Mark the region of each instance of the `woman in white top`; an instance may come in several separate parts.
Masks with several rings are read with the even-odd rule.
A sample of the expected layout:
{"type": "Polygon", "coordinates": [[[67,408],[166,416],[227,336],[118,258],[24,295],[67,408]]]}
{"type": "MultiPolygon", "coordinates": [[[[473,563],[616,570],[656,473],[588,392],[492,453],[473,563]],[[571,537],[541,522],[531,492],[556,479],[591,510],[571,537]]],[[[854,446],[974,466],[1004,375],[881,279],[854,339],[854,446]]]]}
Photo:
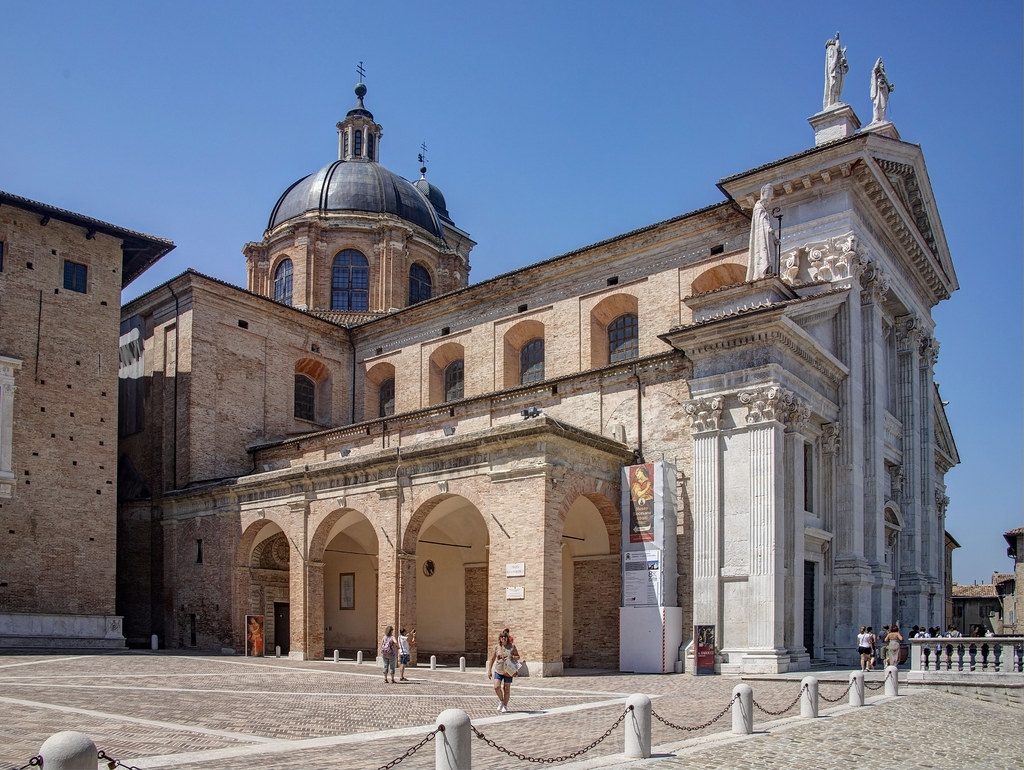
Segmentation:
{"type": "Polygon", "coordinates": [[[872,656],[871,639],[871,635],[867,633],[866,626],[860,626],[860,632],[857,636],[857,645],[860,656],[861,670],[866,671],[872,656]]]}
{"type": "Polygon", "coordinates": [[[399,647],[399,661],[398,665],[399,681],[408,681],[404,675],[406,665],[410,662],[411,654],[411,645],[415,645],[415,640],[416,632],[414,628],[408,636],[405,628],[400,628],[398,639],[399,647]]]}

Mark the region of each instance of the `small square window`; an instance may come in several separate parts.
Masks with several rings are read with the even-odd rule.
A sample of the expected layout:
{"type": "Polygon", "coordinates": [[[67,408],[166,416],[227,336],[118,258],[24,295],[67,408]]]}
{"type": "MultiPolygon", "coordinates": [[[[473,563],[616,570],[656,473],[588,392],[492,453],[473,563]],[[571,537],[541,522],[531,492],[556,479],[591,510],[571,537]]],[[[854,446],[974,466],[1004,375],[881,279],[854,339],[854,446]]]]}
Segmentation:
{"type": "Polygon", "coordinates": [[[82,264],[66,260],[64,262],[64,288],[73,291],[84,293],[86,292],[87,278],[87,266],[82,264]]]}

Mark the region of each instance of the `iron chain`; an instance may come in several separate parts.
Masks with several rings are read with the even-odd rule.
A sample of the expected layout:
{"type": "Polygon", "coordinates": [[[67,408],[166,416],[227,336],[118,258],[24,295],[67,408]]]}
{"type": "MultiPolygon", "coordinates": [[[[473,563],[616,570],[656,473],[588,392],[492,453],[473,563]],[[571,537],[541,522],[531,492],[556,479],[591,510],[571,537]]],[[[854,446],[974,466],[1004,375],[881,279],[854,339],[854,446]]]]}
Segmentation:
{"type": "Polygon", "coordinates": [[[379,770],[389,770],[411,756],[428,742],[435,739],[436,734],[445,730],[444,725],[439,725],[436,729],[430,732],[419,742],[408,749],[403,754],[377,769],[379,770]]]}
{"type": "Polygon", "coordinates": [[[876,690],[880,689],[885,686],[885,681],[878,683],[872,683],[865,681],[864,685],[866,689],[872,690],[876,690]]]}
{"type": "Polygon", "coordinates": [[[807,685],[802,685],[796,698],[787,706],[784,709],[776,711],[767,709],[761,706],[752,697],[752,703],[754,707],[763,713],[770,716],[780,716],[791,710],[800,700],[804,692],[807,688],[807,685]]]}
{"type": "Polygon", "coordinates": [[[29,759],[28,763],[24,765],[20,768],[12,769],[15,770],[27,770],[32,767],[41,767],[43,763],[43,757],[38,755],[29,759]]]}
{"type": "Polygon", "coordinates": [[[652,707],[652,716],[667,726],[681,731],[694,732],[707,728],[722,718],[730,709],[739,696],[735,694],[727,705],[715,716],[700,725],[690,726],[679,725],[668,720],[659,715],[652,707]]]}
{"type": "Polygon", "coordinates": [[[836,703],[843,699],[849,692],[853,685],[853,681],[851,681],[847,687],[838,697],[834,698],[830,698],[819,692],[819,695],[823,701],[824,700],[830,703],[836,703]]]}
{"type": "Polygon", "coordinates": [[[126,770],[139,770],[139,768],[125,764],[115,758],[108,755],[102,748],[97,754],[98,759],[105,762],[108,770],[114,770],[117,768],[123,768],[126,770]]]}
{"type": "Polygon", "coordinates": [[[588,745],[569,754],[555,757],[535,757],[507,749],[488,738],[474,726],[470,726],[476,737],[484,741],[487,745],[508,756],[524,761],[541,764],[551,764],[560,763],[580,756],[588,752],[609,737],[612,732],[622,723],[628,713],[633,710],[633,705],[627,707],[612,725],[600,736],[588,745]]]}

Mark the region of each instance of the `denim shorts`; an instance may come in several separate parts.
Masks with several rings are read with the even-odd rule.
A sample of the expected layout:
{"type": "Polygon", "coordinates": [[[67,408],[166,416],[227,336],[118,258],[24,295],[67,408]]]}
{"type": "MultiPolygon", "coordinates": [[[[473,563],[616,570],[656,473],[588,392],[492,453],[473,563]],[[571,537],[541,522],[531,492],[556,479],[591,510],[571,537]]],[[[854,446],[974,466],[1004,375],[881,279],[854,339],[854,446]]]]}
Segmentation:
{"type": "Polygon", "coordinates": [[[407,665],[410,660],[410,654],[400,654],[399,659],[399,663],[402,665],[407,665]]]}
{"type": "Polygon", "coordinates": [[[506,683],[512,683],[514,677],[507,675],[503,674],[496,672],[492,675],[495,681],[500,681],[506,683]]]}

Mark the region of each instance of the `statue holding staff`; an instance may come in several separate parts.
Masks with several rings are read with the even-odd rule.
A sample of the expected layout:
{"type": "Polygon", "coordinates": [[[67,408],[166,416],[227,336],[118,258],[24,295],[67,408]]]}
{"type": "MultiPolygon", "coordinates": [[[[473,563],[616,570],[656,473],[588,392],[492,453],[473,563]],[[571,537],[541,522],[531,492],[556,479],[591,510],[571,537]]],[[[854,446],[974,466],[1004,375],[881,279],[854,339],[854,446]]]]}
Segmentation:
{"type": "Polygon", "coordinates": [[[770,207],[773,196],[773,188],[771,184],[766,184],[761,188],[760,197],[753,209],[749,244],[748,267],[745,281],[749,282],[763,278],[771,274],[776,257],[778,240],[771,224],[770,207]]]}
{"type": "Polygon", "coordinates": [[[841,47],[839,32],[837,32],[834,37],[827,40],[825,44],[825,79],[823,103],[823,111],[841,103],[841,94],[846,73],[848,72],[848,65],[846,55],[846,48],[841,47]]]}
{"type": "Polygon", "coordinates": [[[872,71],[871,84],[871,97],[873,105],[873,123],[885,122],[887,118],[886,114],[890,94],[896,87],[888,80],[882,59],[878,57],[872,71]]]}

